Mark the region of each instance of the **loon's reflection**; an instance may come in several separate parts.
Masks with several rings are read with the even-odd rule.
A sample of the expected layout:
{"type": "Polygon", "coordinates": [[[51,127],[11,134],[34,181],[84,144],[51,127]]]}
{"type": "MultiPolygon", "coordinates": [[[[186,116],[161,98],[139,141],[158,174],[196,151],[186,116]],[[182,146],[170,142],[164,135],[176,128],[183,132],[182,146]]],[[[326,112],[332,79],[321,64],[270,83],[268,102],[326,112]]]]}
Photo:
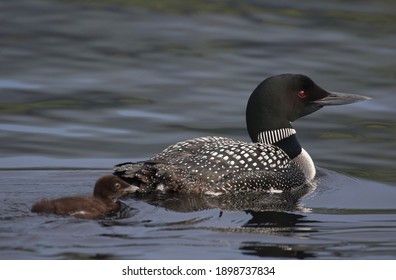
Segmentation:
{"type": "Polygon", "coordinates": [[[298,202],[301,198],[311,192],[316,188],[316,184],[307,184],[297,189],[275,193],[266,193],[268,192],[260,193],[256,192],[250,193],[229,194],[217,196],[200,195],[171,193],[172,194],[162,194],[156,193],[140,195],[135,193],[135,198],[146,201],[150,204],[154,205],[178,212],[190,212],[208,209],[218,209],[224,211],[254,211],[258,212],[263,211],[309,211],[298,202]]]}
{"type": "Polygon", "coordinates": [[[298,259],[315,258],[315,254],[308,252],[306,252],[302,246],[287,245],[258,243],[253,243],[243,242],[239,248],[242,252],[242,254],[249,255],[253,255],[266,258],[291,258],[298,259]]]}
{"type": "MultiPolygon", "coordinates": [[[[255,232],[260,231],[289,237],[292,236],[298,236],[302,237],[316,231],[311,225],[317,221],[308,220],[305,215],[278,211],[264,211],[260,212],[252,211],[248,211],[252,218],[243,225],[242,228],[254,229],[255,232]]],[[[296,258],[298,259],[313,258],[314,254],[305,251],[305,247],[300,245],[288,244],[284,243],[280,244],[272,242],[242,242],[239,249],[246,255],[255,255],[260,257],[275,258],[296,258]]]]}
{"type": "MultiPolygon", "coordinates": [[[[267,240],[268,235],[297,238],[306,236],[315,231],[311,224],[316,222],[308,220],[304,213],[309,211],[300,202],[301,198],[314,190],[316,186],[308,185],[297,190],[289,191],[285,191],[281,193],[250,193],[215,196],[176,194],[156,194],[135,196],[134,198],[138,200],[142,200],[152,205],[176,212],[182,212],[186,213],[207,210],[211,209],[218,210],[216,217],[223,219],[222,213],[227,213],[227,217],[223,226],[208,224],[203,225],[198,222],[192,227],[197,228],[226,232],[250,233],[257,234],[263,237],[263,240],[267,240]],[[246,219],[242,220],[237,224],[228,224],[227,219],[235,213],[242,212],[247,214],[246,219]]],[[[305,252],[303,247],[285,243],[280,244],[272,237],[267,242],[260,240],[256,242],[247,241],[240,244],[239,248],[243,254],[250,255],[255,255],[260,257],[293,258],[301,259],[314,257],[312,253],[305,252]]],[[[162,223],[153,226],[165,226],[169,230],[173,225],[168,223],[162,223]]],[[[177,229],[180,230],[183,222],[177,223],[177,229]]],[[[186,230],[191,229],[191,223],[188,223],[186,230]]]]}

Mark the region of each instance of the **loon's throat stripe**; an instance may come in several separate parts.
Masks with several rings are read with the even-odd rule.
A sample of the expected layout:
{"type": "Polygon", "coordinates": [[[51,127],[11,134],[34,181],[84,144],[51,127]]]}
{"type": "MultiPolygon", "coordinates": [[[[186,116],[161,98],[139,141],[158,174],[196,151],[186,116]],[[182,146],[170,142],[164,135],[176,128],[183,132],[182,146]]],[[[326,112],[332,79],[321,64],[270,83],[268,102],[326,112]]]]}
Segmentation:
{"type": "Polygon", "coordinates": [[[295,134],[297,134],[296,133],[295,129],[291,128],[281,128],[283,129],[272,130],[268,131],[260,132],[258,136],[258,142],[266,144],[273,144],[291,136],[295,134]]]}

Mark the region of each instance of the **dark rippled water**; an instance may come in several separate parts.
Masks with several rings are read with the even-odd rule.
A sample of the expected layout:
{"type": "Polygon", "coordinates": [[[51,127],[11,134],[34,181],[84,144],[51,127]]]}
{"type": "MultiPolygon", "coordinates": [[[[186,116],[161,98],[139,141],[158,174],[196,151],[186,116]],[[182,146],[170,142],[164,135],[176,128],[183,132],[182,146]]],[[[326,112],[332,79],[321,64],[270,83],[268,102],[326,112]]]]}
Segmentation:
{"type": "Polygon", "coordinates": [[[120,4],[103,1],[0,1],[0,259],[78,259],[82,258],[115,259],[238,259],[259,258],[362,259],[396,259],[396,122],[395,103],[396,81],[396,6],[393,1],[323,2],[225,1],[206,2],[198,1],[152,1],[148,4],[130,0],[120,4]],[[99,221],[88,221],[65,217],[37,215],[30,212],[31,204],[41,198],[91,193],[94,182],[100,175],[110,173],[113,165],[128,160],[142,160],[177,141],[205,135],[219,135],[248,141],[244,117],[245,104],[252,90],[267,76],[287,72],[307,74],[328,90],[358,93],[374,98],[367,102],[323,109],[294,123],[301,143],[313,158],[320,172],[317,188],[298,201],[280,196],[245,201],[225,200],[221,201],[198,197],[163,197],[159,199],[125,198],[121,215],[99,221]]]}

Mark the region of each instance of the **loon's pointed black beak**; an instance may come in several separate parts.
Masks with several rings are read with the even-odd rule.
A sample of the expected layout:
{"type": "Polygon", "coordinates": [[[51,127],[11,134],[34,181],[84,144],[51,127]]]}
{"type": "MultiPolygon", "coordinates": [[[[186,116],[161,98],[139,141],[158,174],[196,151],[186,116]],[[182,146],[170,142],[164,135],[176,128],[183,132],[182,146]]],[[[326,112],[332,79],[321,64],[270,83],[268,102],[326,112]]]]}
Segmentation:
{"type": "Polygon", "coordinates": [[[367,97],[359,95],[346,93],[336,92],[329,92],[329,95],[328,95],[323,98],[314,101],[314,103],[318,104],[322,106],[335,105],[340,105],[353,103],[368,100],[372,98],[368,97],[367,97]]]}

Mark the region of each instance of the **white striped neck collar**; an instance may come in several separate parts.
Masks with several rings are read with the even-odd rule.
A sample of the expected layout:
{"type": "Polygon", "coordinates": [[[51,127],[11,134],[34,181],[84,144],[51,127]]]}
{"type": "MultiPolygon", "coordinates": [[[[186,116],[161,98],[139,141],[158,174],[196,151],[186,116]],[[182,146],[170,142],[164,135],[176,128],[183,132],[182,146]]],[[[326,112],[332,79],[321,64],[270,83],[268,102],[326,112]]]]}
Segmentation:
{"type": "Polygon", "coordinates": [[[272,130],[260,132],[258,135],[258,142],[260,143],[269,144],[273,144],[278,142],[295,134],[296,134],[296,130],[292,128],[282,128],[280,129],[272,130]]]}

